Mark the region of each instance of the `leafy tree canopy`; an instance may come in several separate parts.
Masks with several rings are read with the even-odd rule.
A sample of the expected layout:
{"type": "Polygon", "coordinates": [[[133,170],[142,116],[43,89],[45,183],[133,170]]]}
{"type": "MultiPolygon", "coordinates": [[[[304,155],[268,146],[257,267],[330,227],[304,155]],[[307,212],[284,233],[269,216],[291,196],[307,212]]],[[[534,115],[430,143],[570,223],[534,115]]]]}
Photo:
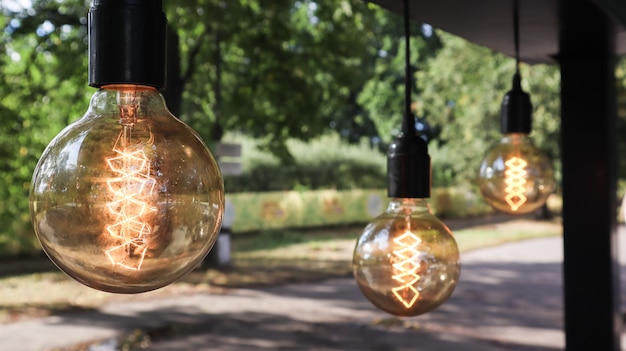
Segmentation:
{"type": "MultiPolygon", "coordinates": [[[[435,59],[427,61],[427,66],[417,74],[417,81],[421,91],[415,103],[429,122],[443,126],[440,137],[430,146],[435,181],[441,184],[470,183],[474,181],[479,164],[486,151],[500,140],[500,109],[503,97],[511,87],[515,66],[514,59],[495,53],[488,49],[468,42],[458,37],[439,31],[439,36],[442,41],[442,48],[435,59]]],[[[554,160],[558,159],[559,97],[558,88],[559,80],[558,67],[537,65],[533,66],[521,65],[522,88],[529,93],[534,107],[532,135],[537,146],[545,150],[554,160]]]]}
{"type": "MultiPolygon", "coordinates": [[[[296,163],[286,144],[289,138],[306,141],[330,133],[336,133],[349,142],[358,143],[364,138],[383,149],[398,127],[404,108],[404,36],[401,17],[360,0],[164,0],[164,8],[169,19],[168,46],[168,85],[165,95],[172,110],[199,132],[209,145],[220,140],[226,131],[242,133],[257,139],[261,147],[279,157],[283,163],[296,163]]],[[[28,251],[36,248],[28,223],[28,188],[32,171],[46,144],[65,126],[83,114],[94,89],[87,86],[87,39],[86,16],[91,0],[30,0],[30,6],[20,6],[28,1],[0,0],[0,72],[0,195],[4,200],[0,205],[0,252],[28,251]]],[[[438,186],[473,182],[480,160],[489,146],[499,139],[499,111],[502,98],[510,88],[514,65],[513,60],[426,25],[415,23],[411,26],[411,77],[415,78],[411,105],[415,113],[432,128],[430,150],[433,161],[434,184],[438,186]]],[[[534,137],[537,144],[558,161],[559,98],[558,93],[559,76],[557,66],[524,66],[522,70],[523,86],[531,95],[534,106],[534,137]]],[[[620,102],[626,95],[626,61],[621,61],[617,73],[620,102]]],[[[626,128],[626,108],[620,104],[620,130],[626,128]]]]}

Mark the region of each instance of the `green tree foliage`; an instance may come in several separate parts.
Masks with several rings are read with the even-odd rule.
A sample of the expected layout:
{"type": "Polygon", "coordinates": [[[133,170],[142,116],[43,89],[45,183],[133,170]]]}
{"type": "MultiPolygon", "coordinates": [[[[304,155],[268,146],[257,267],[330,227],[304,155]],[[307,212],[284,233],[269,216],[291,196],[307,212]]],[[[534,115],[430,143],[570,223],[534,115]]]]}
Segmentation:
{"type": "MultiPolygon", "coordinates": [[[[440,138],[429,146],[433,162],[434,184],[441,186],[455,184],[468,184],[474,181],[479,164],[486,151],[500,139],[500,108],[503,97],[510,88],[515,66],[513,59],[466,41],[458,37],[442,32],[438,32],[442,42],[442,47],[435,60],[429,60],[426,67],[417,74],[418,85],[421,89],[417,102],[429,122],[443,126],[440,138]]],[[[522,65],[522,88],[530,94],[534,109],[532,134],[537,146],[545,150],[555,159],[559,156],[558,150],[559,104],[558,87],[559,81],[558,68],[551,66],[532,66],[522,65]]]]}
{"type": "MultiPolygon", "coordinates": [[[[168,97],[181,117],[195,128],[208,143],[219,140],[225,130],[239,131],[258,138],[263,148],[271,151],[285,162],[294,161],[286,146],[287,136],[307,141],[334,129],[353,141],[376,132],[373,125],[363,118],[352,118],[361,109],[355,98],[371,74],[372,41],[377,39],[377,19],[382,10],[359,0],[279,1],[259,0],[186,0],[172,1],[164,0],[165,8],[170,20],[169,75],[168,97]]],[[[94,89],[87,87],[86,16],[91,0],[31,0],[32,7],[20,9],[20,2],[5,0],[0,15],[2,51],[0,65],[3,74],[0,83],[0,155],[3,161],[0,167],[1,195],[5,200],[0,206],[0,219],[4,225],[0,233],[0,252],[10,252],[14,249],[29,250],[36,247],[29,229],[27,194],[32,171],[45,146],[62,128],[83,114],[94,89]]]]}
{"type": "Polygon", "coordinates": [[[85,28],[81,26],[84,4],[73,6],[69,2],[61,4],[51,1],[39,1],[30,9],[3,9],[0,22],[4,30],[0,35],[0,41],[5,50],[0,54],[0,67],[2,74],[0,85],[0,178],[2,185],[0,189],[0,222],[2,226],[0,238],[0,252],[16,253],[36,250],[36,243],[31,233],[28,214],[28,190],[33,169],[41,153],[51,138],[72,120],[77,118],[84,110],[88,100],[84,86],[86,81],[85,28]]]}
{"type": "MultiPolygon", "coordinates": [[[[363,106],[365,118],[371,119],[384,145],[390,142],[399,129],[405,105],[405,79],[406,75],[404,29],[402,19],[397,15],[386,12],[381,12],[377,14],[379,26],[373,34],[374,39],[370,45],[376,50],[370,54],[373,59],[370,64],[374,67],[373,73],[367,81],[358,97],[358,102],[363,106]]],[[[411,28],[410,58],[411,66],[411,76],[424,69],[428,61],[434,57],[441,45],[437,34],[428,26],[412,23],[411,28]]],[[[414,112],[419,112],[414,102],[421,91],[413,78],[412,83],[412,108],[414,112]]]]}
{"type": "MultiPolygon", "coordinates": [[[[168,87],[165,93],[170,107],[211,145],[227,131],[239,132],[257,139],[261,148],[278,156],[283,164],[298,165],[287,145],[287,139],[311,140],[332,131],[354,144],[363,140],[384,144],[389,141],[404,111],[404,36],[401,17],[360,0],[163,0],[169,20],[168,87]]],[[[32,171],[46,144],[65,126],[83,114],[94,89],[87,86],[87,42],[86,16],[91,0],[31,0],[33,8],[19,8],[19,1],[0,0],[0,44],[0,78],[0,215],[0,253],[34,250],[36,246],[29,228],[27,192],[32,171]]],[[[470,182],[487,147],[499,138],[498,111],[503,96],[510,86],[514,60],[419,24],[411,26],[412,70],[416,78],[412,102],[413,110],[432,126],[441,126],[441,135],[430,143],[435,186],[470,182]]],[[[530,92],[535,106],[534,135],[539,145],[558,158],[558,73],[556,67],[523,66],[523,87],[530,92]]],[[[624,96],[625,74],[620,74],[620,94],[624,96]]],[[[351,172],[340,173],[348,179],[351,172]]]]}
{"type": "Polygon", "coordinates": [[[285,144],[288,137],[304,140],[309,140],[331,130],[337,130],[349,140],[355,142],[363,135],[370,135],[376,131],[368,120],[356,116],[361,108],[355,99],[371,72],[372,40],[376,38],[377,20],[382,10],[358,0],[281,1],[181,1],[168,7],[171,23],[178,23],[176,33],[180,43],[181,79],[179,86],[183,95],[182,116],[207,140],[218,141],[225,130],[242,132],[261,140],[260,146],[272,152],[286,162],[294,161],[285,144]]]}

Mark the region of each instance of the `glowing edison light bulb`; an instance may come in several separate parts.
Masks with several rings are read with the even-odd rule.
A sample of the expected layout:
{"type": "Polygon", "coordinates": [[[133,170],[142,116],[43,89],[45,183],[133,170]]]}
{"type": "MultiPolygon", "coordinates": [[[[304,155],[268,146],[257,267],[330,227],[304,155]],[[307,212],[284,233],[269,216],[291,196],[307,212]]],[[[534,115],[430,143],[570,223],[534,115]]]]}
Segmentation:
{"type": "Polygon", "coordinates": [[[392,198],[386,212],[375,219],[367,226],[358,241],[353,255],[353,269],[355,278],[359,287],[367,299],[380,309],[394,315],[403,316],[415,316],[431,311],[443,303],[453,292],[460,274],[459,251],[455,240],[450,230],[431,213],[429,206],[425,199],[405,198],[392,198]]]}
{"type": "Polygon", "coordinates": [[[216,162],[204,144],[192,130],[170,114],[160,93],[154,88],[129,85],[114,85],[104,87],[93,95],[90,108],[84,116],[59,134],[44,152],[34,173],[31,189],[31,213],[36,233],[44,250],[55,264],[69,275],[85,285],[108,292],[135,293],[156,289],[175,281],[197,266],[206,255],[216,240],[221,223],[224,197],[222,179],[216,162]]]}
{"type": "Polygon", "coordinates": [[[87,113],[59,133],[45,150],[33,174],[30,192],[30,210],[35,232],[45,252],[58,267],[77,281],[99,290],[118,293],[138,293],[160,288],[177,280],[198,266],[216,241],[220,229],[224,207],[224,190],[222,177],[215,159],[196,133],[170,113],[158,89],[165,85],[165,37],[166,21],[161,0],[94,0],[89,15],[89,84],[100,89],[93,94],[87,113]]]}
{"type": "Polygon", "coordinates": [[[555,188],[554,173],[552,166],[547,156],[534,146],[527,135],[522,133],[505,134],[499,144],[489,151],[480,166],[478,176],[478,186],[486,202],[498,210],[513,214],[524,214],[532,212],[541,207],[555,188]]]}

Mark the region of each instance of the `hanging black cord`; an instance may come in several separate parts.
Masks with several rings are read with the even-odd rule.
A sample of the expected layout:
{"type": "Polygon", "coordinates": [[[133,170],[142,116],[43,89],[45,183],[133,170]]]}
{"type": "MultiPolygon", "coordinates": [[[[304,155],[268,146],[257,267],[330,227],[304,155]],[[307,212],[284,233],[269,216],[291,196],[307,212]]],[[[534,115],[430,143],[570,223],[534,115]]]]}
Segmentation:
{"type": "Polygon", "coordinates": [[[403,0],[404,10],[403,8],[404,20],[405,50],[405,111],[402,122],[402,133],[406,135],[411,135],[416,133],[415,126],[415,120],[411,111],[411,90],[412,82],[411,75],[412,77],[410,55],[410,15],[409,0],[403,0]]]}
{"type": "Polygon", "coordinates": [[[516,74],[520,75],[519,74],[520,58],[520,51],[519,46],[520,48],[519,37],[519,0],[513,0],[513,16],[514,38],[515,51],[516,67],[516,74]]]}
{"type": "Polygon", "coordinates": [[[404,9],[405,51],[405,112],[402,119],[401,133],[391,142],[387,156],[388,196],[392,198],[425,198],[430,197],[431,172],[430,163],[430,158],[426,141],[417,136],[414,116],[411,112],[411,81],[412,83],[410,60],[410,21],[409,0],[404,0],[404,9]]]}
{"type": "Polygon", "coordinates": [[[523,91],[521,87],[520,63],[519,16],[519,0],[513,0],[513,23],[515,51],[516,69],[513,77],[511,90],[504,97],[501,109],[501,133],[506,134],[517,133],[530,134],[532,125],[532,106],[529,94],[523,91]]]}

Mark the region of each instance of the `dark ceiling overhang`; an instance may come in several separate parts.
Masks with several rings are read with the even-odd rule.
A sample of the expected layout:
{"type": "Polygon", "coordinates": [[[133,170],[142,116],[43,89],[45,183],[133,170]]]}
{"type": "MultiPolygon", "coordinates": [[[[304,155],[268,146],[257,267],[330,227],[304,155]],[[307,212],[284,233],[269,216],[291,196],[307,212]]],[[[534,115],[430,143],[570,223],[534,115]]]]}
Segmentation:
{"type": "MultiPolygon", "coordinates": [[[[418,21],[427,23],[435,27],[454,34],[473,42],[510,56],[514,56],[513,31],[513,0],[411,0],[410,6],[411,18],[418,21]]],[[[559,53],[559,0],[520,0],[520,49],[522,61],[529,63],[555,63],[554,57],[559,53]]],[[[626,0],[594,0],[593,2],[611,16],[614,20],[617,31],[617,54],[626,54],[626,0]]],[[[397,13],[402,13],[402,0],[372,0],[372,2],[397,13]]]]}

